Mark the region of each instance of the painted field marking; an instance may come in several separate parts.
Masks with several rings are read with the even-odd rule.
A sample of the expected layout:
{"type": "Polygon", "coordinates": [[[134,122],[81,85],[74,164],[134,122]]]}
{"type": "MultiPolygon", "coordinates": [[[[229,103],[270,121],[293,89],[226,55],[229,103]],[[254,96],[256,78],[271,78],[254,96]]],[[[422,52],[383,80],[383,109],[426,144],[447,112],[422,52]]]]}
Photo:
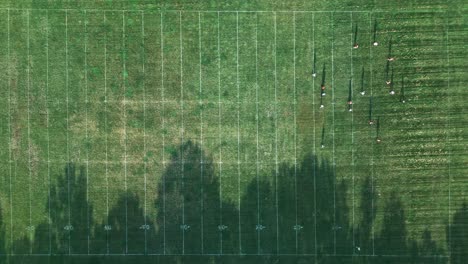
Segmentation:
{"type": "Polygon", "coordinates": [[[239,247],[239,253],[242,254],[241,219],[241,201],[240,178],[240,149],[240,94],[239,71],[239,14],[240,13],[236,12],[236,72],[237,94],[237,115],[238,119],[237,134],[237,141],[238,149],[237,147],[238,179],[238,208],[239,206],[238,215],[238,225],[239,247]]]}
{"type": "MultiPolygon", "coordinates": [[[[167,13],[173,12],[180,13],[180,12],[187,13],[215,13],[219,12],[224,13],[294,13],[292,12],[301,13],[348,13],[352,12],[357,13],[363,13],[370,12],[370,10],[357,10],[353,11],[339,10],[277,10],[177,10],[171,9],[173,10],[163,10],[167,13]]],[[[1,10],[23,11],[25,10],[46,11],[44,10],[57,11],[76,11],[79,9],[65,8],[52,8],[48,9],[40,8],[14,8],[4,7],[0,9],[1,10]]],[[[96,9],[90,8],[86,11],[95,12],[136,12],[149,11],[142,9],[96,9]]],[[[420,10],[398,10],[397,13],[425,13],[429,12],[434,13],[445,13],[445,10],[436,10],[430,9],[426,10],[422,9],[420,10]]],[[[396,13],[393,11],[379,10],[375,10],[371,12],[378,13],[396,13]]],[[[80,9],[80,11],[84,9],[80,9]]]]}
{"type": "MultiPolygon", "coordinates": [[[[146,132],[146,82],[145,65],[146,57],[145,59],[146,54],[145,45],[144,16],[144,12],[142,10],[141,15],[141,26],[142,48],[142,69],[143,79],[142,83],[143,93],[143,135],[144,157],[144,224],[145,228],[148,224],[147,223],[147,163],[146,156],[147,151],[146,132]]],[[[147,247],[147,233],[148,229],[144,228],[145,244],[144,249],[145,255],[148,252],[147,247]]]]}
{"type": "MultiPolygon", "coordinates": [[[[260,189],[259,184],[260,186],[259,179],[259,112],[258,89],[258,15],[259,14],[255,13],[255,71],[256,103],[256,169],[257,191],[257,226],[261,225],[260,224],[260,189]]],[[[260,240],[261,238],[260,233],[261,229],[257,229],[257,253],[260,253],[260,240]]]]}
{"type": "MultiPolygon", "coordinates": [[[[8,79],[9,99],[9,155],[9,185],[10,207],[10,241],[12,245],[13,243],[13,209],[12,186],[12,154],[13,156],[12,149],[12,124],[11,101],[11,69],[10,58],[11,60],[10,51],[10,9],[8,9],[8,15],[7,13],[8,20],[7,33],[8,43],[7,47],[8,61],[8,75],[9,81],[8,79]]],[[[14,252],[10,249],[11,254],[14,252]]]]}
{"type": "MultiPolygon", "coordinates": [[[[67,192],[68,198],[68,227],[71,227],[71,203],[70,192],[71,194],[70,185],[70,169],[71,165],[70,161],[69,138],[69,71],[68,67],[69,62],[68,47],[68,11],[65,11],[65,47],[66,55],[65,62],[66,84],[65,82],[66,90],[66,121],[67,125],[66,129],[66,133],[67,163],[67,176],[68,194],[67,192]]],[[[71,230],[68,230],[68,254],[71,255],[71,230]]]]}
{"type": "Polygon", "coordinates": [[[51,187],[50,166],[50,143],[49,120],[49,110],[48,106],[49,90],[49,14],[47,10],[46,12],[46,52],[46,109],[46,116],[47,138],[47,167],[48,189],[48,222],[49,250],[49,254],[52,254],[52,229],[51,208],[51,192],[50,185],[51,187]]]}
{"type": "MultiPolygon", "coordinates": [[[[164,47],[163,24],[163,12],[160,12],[160,28],[161,50],[161,86],[162,108],[162,120],[161,124],[162,128],[162,158],[163,170],[164,172],[166,167],[165,152],[165,105],[164,82],[164,47]]],[[[166,254],[166,196],[165,179],[165,175],[163,172],[163,253],[166,254]]]]}
{"type": "Polygon", "coordinates": [[[278,203],[279,199],[278,194],[278,178],[279,174],[278,157],[278,111],[277,88],[277,14],[278,13],[274,12],[274,73],[275,107],[275,192],[276,214],[276,233],[277,237],[276,246],[276,254],[279,254],[279,208],[278,203]]]}
{"type": "Polygon", "coordinates": [[[88,11],[84,10],[84,28],[85,32],[84,47],[84,62],[85,70],[84,74],[85,74],[84,78],[85,86],[85,138],[87,146],[86,157],[86,192],[87,214],[87,227],[88,231],[87,236],[87,253],[90,254],[90,214],[89,212],[90,208],[89,203],[90,205],[89,196],[89,149],[88,142],[89,138],[88,129],[88,77],[87,60],[87,43],[88,39],[87,24],[88,23],[87,16],[87,12],[88,11]]]}
{"type": "Polygon", "coordinates": [[[294,174],[295,196],[295,249],[297,255],[298,249],[298,234],[299,230],[298,225],[298,204],[297,181],[297,135],[296,112],[296,82],[296,12],[293,12],[293,105],[294,109],[293,110],[294,142],[294,174]]]}
{"type": "MultiPolygon", "coordinates": [[[[109,224],[109,190],[108,167],[108,144],[107,121],[107,106],[108,102],[107,97],[107,31],[104,35],[104,82],[105,98],[104,102],[105,110],[104,108],[105,116],[104,114],[105,122],[105,168],[106,188],[106,226],[110,225],[109,224]]],[[[107,233],[106,235],[106,240],[107,254],[109,254],[109,241],[107,233]]],[[[106,12],[104,12],[104,26],[107,22],[106,15],[106,12]]]]}
{"type": "MultiPolygon", "coordinates": [[[[316,186],[316,160],[317,162],[316,155],[316,130],[315,125],[316,121],[315,116],[315,94],[316,93],[312,92],[313,108],[312,106],[313,114],[313,138],[314,136],[313,145],[313,154],[314,162],[313,169],[314,191],[314,246],[314,250],[316,256],[318,250],[317,243],[317,219],[316,186]]],[[[313,46],[313,53],[315,54],[315,14],[312,14],[312,20],[313,38],[312,42],[313,46]]],[[[312,78],[313,87],[315,88],[315,78],[312,78]]],[[[314,65],[317,62],[313,61],[314,65]]],[[[317,262],[317,260],[315,257],[315,262],[317,262]]],[[[314,58],[313,58],[315,61],[315,55],[314,58]]]]}
{"type": "MultiPolygon", "coordinates": [[[[182,42],[183,44],[182,23],[182,12],[179,12],[179,30],[180,36],[179,40],[180,56],[180,81],[181,97],[180,101],[181,107],[180,105],[181,113],[181,175],[182,195],[185,191],[184,178],[184,115],[183,108],[184,104],[183,89],[183,47],[182,42]]],[[[182,200],[182,229],[181,227],[182,233],[182,254],[185,254],[185,233],[186,229],[185,216],[185,197],[182,200]]]]}
{"type": "MultiPolygon", "coordinates": [[[[371,203],[371,211],[373,216],[374,214],[374,144],[372,144],[371,165],[371,192],[372,196],[371,203]]],[[[373,93],[373,65],[371,62],[369,66],[370,68],[370,95],[372,99],[373,93]]],[[[374,225],[371,226],[372,240],[372,256],[376,255],[375,254],[375,242],[374,225]]],[[[369,13],[369,29],[371,32],[372,28],[372,13],[369,13]]],[[[372,61],[372,47],[370,44],[369,49],[369,61],[372,61]]],[[[372,43],[372,35],[370,32],[369,37],[369,43],[372,43]]]]}
{"type": "MultiPolygon", "coordinates": [[[[220,155],[219,160],[219,203],[220,221],[219,226],[223,226],[222,209],[223,209],[222,204],[222,142],[221,131],[222,133],[221,124],[221,116],[222,112],[221,103],[221,67],[220,44],[220,14],[218,11],[217,16],[217,44],[218,66],[218,121],[218,125],[219,155],[220,155]]],[[[220,254],[223,254],[223,244],[222,246],[223,238],[223,232],[220,232],[220,254]]]]}
{"type": "MultiPolygon", "coordinates": [[[[30,86],[31,82],[30,71],[31,71],[30,67],[31,63],[30,44],[30,12],[26,10],[27,22],[27,123],[28,145],[28,163],[29,185],[29,224],[28,228],[29,234],[30,239],[32,240],[34,228],[32,224],[32,178],[31,157],[31,141],[30,130],[31,132],[30,123],[30,86]]],[[[32,243],[30,243],[30,254],[32,254],[32,243]]]]}
{"type": "MultiPolygon", "coordinates": [[[[447,59],[448,63],[449,63],[448,38],[448,28],[447,30],[447,59]]],[[[354,216],[354,174],[353,176],[353,218],[354,216]]],[[[449,176],[449,201],[450,199],[450,174],[449,176]]],[[[449,76],[447,82],[448,82],[448,86],[450,86],[450,83],[449,76]]],[[[67,75],[68,73],[68,60],[67,62],[67,75]]],[[[447,70],[447,71],[449,75],[450,70],[449,67],[447,70]]],[[[352,158],[352,161],[354,167],[354,158],[352,158]]],[[[28,27],[28,38],[29,36],[29,25],[28,27]]],[[[354,154],[354,148],[352,151],[352,154],[354,154]]],[[[448,136],[447,134],[447,141],[449,141],[448,136]]],[[[351,59],[351,65],[352,63],[352,57],[351,59]]],[[[351,67],[351,73],[353,69],[351,67]]],[[[68,103],[68,97],[67,99],[67,105],[68,103]]],[[[447,120],[447,123],[449,123],[449,120],[447,120]]],[[[351,19],[352,17],[352,12],[351,14],[351,19]]],[[[29,109],[28,111],[28,116],[29,114],[29,109]]],[[[68,122],[68,117],[67,119],[67,124],[68,122]]],[[[449,207],[450,205],[450,200],[449,202],[449,207]]],[[[450,98],[446,99],[449,100],[450,100],[450,98]]],[[[28,73],[29,75],[29,71],[28,69],[28,73]]],[[[29,82],[28,80],[28,84],[29,86],[29,82]]],[[[28,99],[28,103],[29,105],[29,101],[28,99]]],[[[353,136],[354,136],[353,132],[352,135],[353,136]]],[[[353,166],[353,170],[354,172],[354,168],[353,166]]],[[[29,21],[29,16],[28,19],[29,21]]],[[[29,68],[29,63],[28,66],[29,68]]],[[[68,85],[68,80],[67,83],[68,85]]],[[[258,113],[258,108],[257,111],[258,113]]],[[[257,122],[258,124],[258,119],[257,122]]],[[[257,144],[258,146],[258,141],[257,144]]],[[[373,161],[372,164],[373,166],[373,161]]],[[[449,166],[450,168],[450,163],[449,166]]],[[[450,207],[449,210],[450,212],[450,207]]],[[[68,53],[68,49],[67,52],[68,53]]],[[[68,54],[66,55],[68,56],[68,54]]],[[[354,236],[353,239],[354,240],[354,236]]],[[[352,242],[354,243],[354,241],[352,242]]],[[[67,33],[68,35],[68,32],[67,33]]],[[[295,39],[294,40],[295,42],[295,39]]],[[[86,43],[85,44],[86,46],[86,43]]],[[[28,45],[29,47],[29,44],[28,45]]],[[[28,56],[29,58],[29,55],[28,56]]],[[[371,66],[372,68],[372,65],[371,66]]],[[[29,76],[28,77],[29,79],[29,76]]],[[[29,98],[29,95],[28,96],[29,98]]],[[[258,104],[258,101],[257,102],[258,104]]],[[[448,124],[447,125],[448,127],[448,124]]],[[[67,126],[68,128],[68,125],[67,126]]],[[[11,127],[10,128],[11,130],[11,127]]],[[[68,134],[68,131],[67,132],[68,134]]],[[[354,142],[354,139],[353,140],[354,142]]],[[[68,145],[68,142],[67,143],[68,145]]],[[[450,156],[450,153],[449,154],[450,156]]],[[[257,164],[258,166],[258,163],[257,164]]],[[[70,208],[69,209],[70,211],[70,208]]],[[[354,219],[353,220],[354,222],[354,219]]]]}
{"type": "MultiPolygon", "coordinates": [[[[447,235],[448,245],[448,255],[451,256],[451,219],[450,221],[451,213],[451,154],[450,131],[450,108],[451,102],[450,93],[447,96],[447,108],[446,135],[446,143],[448,147],[448,183],[449,181],[448,188],[448,229],[447,235]]],[[[447,91],[450,91],[450,62],[449,39],[449,17],[448,13],[445,15],[446,19],[446,48],[447,70],[447,91]]]]}
{"type": "Polygon", "coordinates": [[[127,55],[125,39],[125,11],[122,11],[122,44],[124,52],[123,61],[123,72],[122,70],[123,88],[124,92],[123,99],[123,106],[124,140],[124,171],[125,205],[125,253],[128,253],[128,197],[127,174],[127,146],[126,117],[126,82],[127,78],[126,65],[126,57],[127,55]]]}
{"type": "MultiPolygon", "coordinates": [[[[333,21],[334,17],[334,13],[331,13],[331,18],[332,40],[332,51],[331,49],[332,57],[332,79],[331,77],[332,85],[332,106],[333,104],[332,113],[332,142],[333,148],[332,152],[333,158],[332,160],[333,164],[333,176],[336,180],[336,169],[335,146],[335,106],[334,89],[335,91],[334,82],[334,25],[333,21]]],[[[336,255],[336,200],[336,183],[334,179],[333,186],[334,185],[333,197],[334,217],[334,226],[333,230],[334,244],[334,255],[336,255]]]]}
{"type": "Polygon", "coordinates": [[[201,35],[201,13],[198,13],[198,20],[199,54],[199,87],[200,99],[199,104],[201,109],[200,112],[200,171],[201,193],[201,232],[201,251],[203,255],[204,249],[204,218],[203,214],[204,208],[204,201],[203,176],[204,163],[203,158],[203,113],[202,90],[202,58],[201,35]]]}
{"type": "MultiPolygon", "coordinates": [[[[144,256],[146,254],[138,253],[125,254],[123,253],[115,253],[107,254],[103,253],[89,254],[91,255],[80,253],[74,253],[69,256],[144,256]]],[[[270,257],[273,255],[268,253],[260,254],[255,253],[253,254],[241,254],[243,255],[235,254],[223,254],[223,256],[261,256],[270,257]]],[[[36,253],[34,254],[13,254],[16,256],[35,256],[39,257],[62,256],[59,254],[51,254],[53,255],[36,253]]],[[[277,256],[285,256],[306,257],[315,256],[315,254],[274,254],[277,256]]],[[[319,256],[332,257],[351,257],[356,256],[351,254],[322,254],[319,256]]],[[[421,258],[434,259],[434,258],[443,259],[450,257],[447,255],[436,255],[438,256],[430,255],[418,256],[421,258]]],[[[380,257],[399,258],[403,258],[412,257],[409,255],[379,255],[380,257]]],[[[216,253],[202,254],[192,254],[186,254],[186,256],[210,256],[217,257],[220,255],[216,253]]],[[[154,253],[148,254],[145,256],[181,256],[178,254],[169,254],[154,253]]],[[[362,257],[377,257],[374,255],[359,255],[362,257]]],[[[8,254],[0,254],[0,256],[8,256],[8,254]]]]}
{"type": "MultiPolygon", "coordinates": [[[[352,178],[352,223],[353,249],[353,253],[355,253],[356,246],[355,241],[355,185],[355,177],[354,148],[354,112],[351,112],[351,142],[352,146],[351,151],[351,164],[352,170],[351,168],[352,178]]],[[[353,95],[353,44],[354,46],[353,39],[353,14],[351,11],[350,15],[351,27],[351,34],[350,57],[350,71],[351,99],[353,95]]],[[[356,29],[357,31],[357,26],[356,29]]]]}

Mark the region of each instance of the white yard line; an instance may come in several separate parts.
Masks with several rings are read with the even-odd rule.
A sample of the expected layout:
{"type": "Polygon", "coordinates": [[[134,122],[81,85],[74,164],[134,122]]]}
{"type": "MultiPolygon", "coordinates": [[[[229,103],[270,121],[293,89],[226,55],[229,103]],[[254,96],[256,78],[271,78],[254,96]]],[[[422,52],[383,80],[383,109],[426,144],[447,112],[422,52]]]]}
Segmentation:
{"type": "MultiPolygon", "coordinates": [[[[371,192],[372,196],[371,203],[371,212],[373,216],[374,214],[374,144],[370,144],[372,145],[371,164],[371,192]]],[[[370,89],[370,95],[372,98],[373,94],[373,88],[372,90],[373,84],[373,65],[374,64],[370,63],[370,85],[369,83],[370,89]]],[[[371,226],[372,232],[371,230],[372,236],[372,255],[375,255],[375,244],[374,225],[371,226]]],[[[369,43],[372,43],[372,13],[369,13],[369,26],[370,26],[369,30],[371,31],[369,35],[369,43]]],[[[370,44],[369,49],[369,61],[372,61],[372,47],[370,44]]]]}
{"type": "MultiPolygon", "coordinates": [[[[65,49],[66,53],[65,64],[66,81],[65,85],[66,89],[66,124],[67,122],[66,129],[66,137],[67,159],[67,173],[68,195],[68,226],[71,227],[71,209],[70,186],[70,169],[71,165],[70,161],[69,140],[69,83],[68,60],[68,11],[65,11],[65,49]]],[[[71,229],[68,232],[68,254],[71,254],[71,229]]]]}
{"type": "Polygon", "coordinates": [[[145,243],[145,254],[147,254],[147,227],[146,229],[147,223],[147,162],[146,158],[147,153],[146,130],[146,91],[145,59],[146,54],[145,53],[145,42],[144,19],[144,13],[142,10],[141,15],[141,19],[142,47],[142,68],[143,80],[142,82],[143,90],[143,136],[144,156],[143,154],[144,160],[144,221],[145,229],[144,227],[145,243]]]}
{"type": "MultiPolygon", "coordinates": [[[[295,226],[299,225],[298,224],[298,204],[297,181],[297,138],[296,115],[296,59],[296,12],[293,12],[293,109],[293,117],[294,151],[294,175],[295,197],[295,226]]],[[[298,235],[299,229],[295,229],[295,243],[296,255],[298,251],[298,235]]]]}
{"type": "MultiPolygon", "coordinates": [[[[114,253],[109,254],[101,253],[94,254],[90,254],[90,256],[145,256],[145,254],[139,253],[132,254],[114,253]]],[[[293,257],[307,257],[314,256],[314,254],[289,254],[275,254],[276,256],[293,257]]],[[[351,257],[356,256],[351,254],[323,254],[320,256],[329,257],[351,257]]],[[[209,253],[205,254],[186,254],[186,256],[204,256],[219,257],[219,253],[209,253]]],[[[409,255],[393,255],[389,254],[387,255],[379,255],[380,257],[393,258],[412,257],[409,255]]],[[[258,256],[271,257],[272,254],[267,253],[259,254],[256,253],[252,254],[243,254],[243,256],[258,256]]],[[[13,254],[16,256],[50,256],[47,254],[38,254],[40,253],[32,254],[20,254],[13,254]]],[[[434,259],[434,255],[422,255],[421,258],[434,259]]],[[[74,253],[69,256],[88,256],[87,254],[79,253],[74,253]]],[[[151,253],[146,256],[163,256],[163,254],[157,253],[151,253]]],[[[239,254],[222,254],[225,256],[239,257],[239,254]]],[[[365,255],[358,255],[361,257],[375,257],[375,255],[363,254],[365,255]]],[[[437,255],[438,258],[449,258],[449,255],[437,255]]],[[[180,256],[180,254],[166,254],[166,256],[180,256]]],[[[54,254],[51,256],[60,256],[60,254],[54,254]]],[[[5,256],[5,254],[1,254],[0,256],[5,256]]]]}
{"type": "Polygon", "coordinates": [[[89,151],[88,142],[89,138],[88,129],[88,85],[87,52],[87,43],[88,39],[87,24],[88,23],[87,18],[87,13],[84,9],[84,25],[85,33],[84,31],[85,36],[84,45],[84,62],[85,70],[84,74],[85,74],[84,78],[85,86],[85,126],[86,152],[86,192],[87,214],[87,227],[88,231],[87,236],[87,253],[90,254],[90,214],[89,212],[90,208],[89,203],[90,205],[89,196],[89,151]]]}
{"type": "Polygon", "coordinates": [[[276,246],[276,254],[279,254],[279,217],[278,194],[278,178],[279,174],[278,157],[278,111],[277,88],[277,14],[278,13],[274,12],[274,85],[275,107],[275,193],[276,215],[276,233],[277,237],[276,246]]]}
{"type": "MultiPolygon", "coordinates": [[[[352,227],[353,253],[355,253],[356,246],[355,241],[355,177],[354,172],[355,174],[354,151],[354,112],[351,112],[351,140],[352,146],[351,150],[352,182],[352,227]]],[[[353,91],[353,44],[354,46],[353,39],[353,14],[351,11],[350,15],[351,23],[351,34],[350,57],[350,67],[351,89],[351,99],[352,101],[353,91]]]]}
{"type": "MultiPolygon", "coordinates": [[[[294,12],[299,13],[348,13],[352,12],[357,13],[365,13],[370,11],[368,10],[345,11],[325,10],[219,10],[186,10],[182,11],[173,9],[169,10],[170,9],[163,11],[168,13],[171,12],[198,13],[198,12],[205,13],[215,13],[219,12],[224,13],[237,13],[235,12],[244,13],[290,13],[294,12]]],[[[0,10],[24,11],[27,10],[43,11],[47,10],[54,11],[75,11],[78,9],[66,8],[52,8],[48,9],[40,8],[16,8],[2,7],[0,10]]],[[[100,9],[90,8],[86,11],[95,12],[120,12],[124,11],[131,12],[136,12],[149,11],[142,9],[100,9]]],[[[438,13],[445,13],[445,10],[426,10],[422,9],[420,10],[399,10],[398,13],[425,13],[429,12],[438,13]]],[[[379,10],[375,10],[374,13],[394,13],[394,11],[379,10]]]]}
{"type": "Polygon", "coordinates": [[[238,175],[238,208],[239,206],[238,215],[238,226],[239,248],[239,254],[242,254],[241,225],[241,203],[240,174],[241,176],[240,169],[240,113],[240,95],[239,72],[239,15],[237,11],[236,16],[236,72],[237,94],[237,132],[237,146],[238,144],[237,153],[237,161],[238,167],[237,165],[238,175]]]}
{"type": "Polygon", "coordinates": [[[46,107],[46,116],[47,138],[47,166],[48,188],[48,222],[49,250],[49,254],[52,254],[52,231],[51,208],[51,192],[50,185],[51,187],[50,166],[50,142],[49,119],[49,110],[48,106],[49,90],[49,15],[47,10],[46,12],[46,19],[47,23],[46,30],[46,103],[45,101],[46,107]]]}
{"type": "MultiPolygon", "coordinates": [[[[163,11],[160,14],[160,28],[161,50],[161,87],[162,109],[162,120],[161,124],[162,128],[162,158],[163,170],[164,172],[166,167],[165,152],[165,105],[164,82],[164,49],[163,26],[163,11]]],[[[165,178],[165,173],[163,173],[163,231],[163,253],[166,254],[166,201],[165,178]]]]}
{"type": "MultiPolygon", "coordinates": [[[[11,101],[11,69],[10,58],[11,60],[10,51],[10,9],[8,9],[8,15],[7,13],[8,18],[7,35],[7,43],[8,43],[7,47],[8,61],[7,60],[8,66],[8,74],[9,104],[9,189],[10,211],[10,242],[12,246],[14,242],[13,237],[13,208],[12,185],[12,124],[11,101]]],[[[11,255],[13,252],[13,248],[11,248],[10,251],[11,255]]]]}
{"type": "Polygon", "coordinates": [[[127,79],[126,75],[128,75],[126,71],[126,55],[127,57],[125,38],[125,11],[122,11],[122,44],[124,52],[123,61],[123,69],[122,73],[124,94],[123,95],[123,118],[124,128],[123,126],[124,132],[124,171],[125,205],[125,253],[128,254],[128,197],[127,174],[127,146],[126,117],[126,79],[127,79]]]}
{"type": "MultiPolygon", "coordinates": [[[[181,97],[180,101],[181,107],[180,105],[181,117],[181,148],[180,152],[181,158],[181,175],[182,195],[184,196],[185,189],[184,178],[184,114],[183,109],[184,105],[183,88],[184,83],[183,82],[183,51],[182,18],[182,12],[179,12],[179,29],[180,37],[179,41],[180,57],[180,85],[181,97]]],[[[185,226],[185,197],[183,197],[182,202],[182,225],[185,226]]],[[[186,229],[182,228],[182,254],[185,254],[185,230],[186,229]]]]}
{"type": "MultiPolygon", "coordinates": [[[[448,225],[447,237],[448,243],[448,254],[451,255],[451,196],[451,155],[450,132],[450,108],[451,102],[450,93],[448,93],[447,98],[447,119],[446,128],[447,126],[446,133],[446,142],[448,149],[448,190],[448,225]]],[[[447,91],[451,92],[450,91],[450,62],[449,39],[449,14],[446,14],[446,48],[447,70],[447,91]]]]}
{"type": "MultiPolygon", "coordinates": [[[[104,84],[105,98],[104,103],[105,133],[105,167],[106,189],[106,226],[109,225],[109,189],[108,166],[108,144],[107,121],[107,103],[108,105],[107,98],[107,33],[105,33],[104,36],[104,84]]],[[[107,234],[106,236],[106,240],[107,254],[109,254],[109,240],[107,234]]],[[[104,26],[107,22],[106,17],[106,12],[103,13],[104,17],[104,26]]]]}
{"type": "MultiPolygon", "coordinates": [[[[30,119],[30,81],[31,83],[30,76],[30,71],[31,71],[30,67],[31,61],[30,63],[31,58],[30,51],[30,15],[29,11],[26,12],[27,20],[27,123],[28,145],[28,163],[29,185],[29,227],[28,227],[30,239],[32,240],[32,235],[33,231],[32,227],[32,178],[31,157],[31,152],[30,119]]],[[[32,254],[32,243],[30,243],[30,254],[32,254]]]]}
{"type": "MultiPolygon", "coordinates": [[[[219,134],[218,132],[219,148],[219,203],[220,221],[219,225],[221,226],[223,224],[222,211],[223,207],[222,198],[222,142],[221,131],[222,133],[221,126],[221,115],[222,111],[221,104],[221,67],[220,44],[220,15],[218,11],[217,16],[217,44],[218,66],[218,128],[219,134]]],[[[220,254],[223,254],[223,244],[222,246],[223,238],[223,233],[224,232],[220,231],[220,254]]]]}
{"type": "MultiPolygon", "coordinates": [[[[316,193],[316,160],[317,162],[316,155],[316,128],[315,123],[316,125],[315,112],[315,92],[312,91],[312,95],[313,105],[312,110],[313,108],[313,133],[314,137],[313,144],[313,153],[314,163],[313,167],[314,195],[314,246],[314,252],[316,256],[317,254],[318,249],[317,246],[317,207],[316,198],[317,200],[316,193]]],[[[315,14],[312,14],[312,20],[313,38],[312,42],[313,44],[313,54],[315,54],[315,14]]],[[[315,78],[312,78],[313,88],[312,90],[315,88],[315,78]]],[[[313,62],[314,66],[316,64],[315,59],[316,59],[314,55],[313,56],[313,62]]],[[[317,263],[317,259],[315,257],[315,263],[317,263]]],[[[313,68],[314,72],[315,74],[315,68],[314,70],[313,68]]]]}
{"type": "Polygon", "coordinates": [[[332,50],[331,48],[332,57],[331,55],[332,61],[332,72],[331,76],[332,76],[331,80],[332,84],[332,106],[333,104],[332,111],[332,139],[333,151],[332,153],[333,157],[332,161],[333,165],[333,181],[334,189],[333,193],[334,221],[333,235],[334,239],[334,255],[336,255],[336,170],[335,147],[335,104],[334,89],[335,91],[334,84],[334,25],[333,21],[334,17],[334,13],[331,13],[331,18],[332,40],[332,50]]]}
{"type": "Polygon", "coordinates": [[[203,152],[203,113],[202,90],[202,59],[201,36],[201,13],[198,13],[198,20],[199,54],[199,86],[200,100],[199,105],[201,106],[200,115],[200,171],[201,193],[201,216],[200,214],[201,220],[201,251],[203,255],[204,249],[204,218],[203,214],[204,208],[204,202],[203,195],[204,197],[203,180],[203,171],[204,167],[203,152]]]}
{"type": "MultiPolygon", "coordinates": [[[[259,14],[255,13],[255,70],[256,102],[256,167],[257,189],[257,225],[260,225],[260,193],[259,170],[259,112],[258,89],[258,15],[259,14]]],[[[260,253],[260,241],[261,237],[260,234],[261,230],[258,228],[257,235],[257,253],[260,253]]]]}

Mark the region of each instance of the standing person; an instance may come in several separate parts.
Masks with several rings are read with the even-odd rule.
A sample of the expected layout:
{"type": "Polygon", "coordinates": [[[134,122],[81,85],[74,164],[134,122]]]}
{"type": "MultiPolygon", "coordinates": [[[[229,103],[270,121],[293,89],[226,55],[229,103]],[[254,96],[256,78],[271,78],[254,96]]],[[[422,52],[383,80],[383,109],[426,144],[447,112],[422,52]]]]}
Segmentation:
{"type": "Polygon", "coordinates": [[[353,48],[355,49],[359,48],[359,46],[357,42],[357,39],[358,27],[356,23],[354,33],[353,48]]]}
{"type": "Polygon", "coordinates": [[[385,70],[385,74],[386,84],[389,85],[390,85],[391,82],[389,77],[390,67],[390,63],[391,62],[387,61],[385,70]]]}
{"type": "Polygon", "coordinates": [[[361,95],[365,95],[364,84],[364,66],[362,66],[361,82],[361,89],[360,93],[361,95]]]}
{"type": "Polygon", "coordinates": [[[406,101],[405,95],[404,92],[404,78],[402,75],[401,84],[400,97],[400,101],[401,103],[405,103],[406,101]]]}
{"type": "Polygon", "coordinates": [[[313,66],[312,75],[314,79],[316,76],[316,52],[314,49],[313,62],[313,66]]]}
{"type": "Polygon", "coordinates": [[[376,143],[378,143],[378,144],[382,142],[381,138],[380,137],[380,117],[378,117],[376,121],[377,124],[375,125],[377,125],[376,130],[376,143]]]}
{"type": "Polygon", "coordinates": [[[351,112],[353,111],[352,106],[353,105],[352,98],[352,79],[350,79],[349,82],[348,100],[347,103],[348,107],[348,111],[351,112]]]}
{"type": "Polygon", "coordinates": [[[389,45],[388,54],[387,61],[390,62],[394,61],[395,59],[392,55],[392,36],[391,36],[389,41],[389,45]]]}
{"type": "Polygon", "coordinates": [[[391,72],[390,87],[390,95],[394,95],[395,93],[393,86],[394,85],[393,78],[394,74],[393,76],[394,73],[393,68],[393,66],[391,72]]]}
{"type": "Polygon", "coordinates": [[[325,125],[324,123],[322,129],[321,144],[321,148],[325,148],[325,140],[324,142],[325,138],[325,125]]]}
{"type": "Polygon", "coordinates": [[[373,44],[374,46],[378,46],[379,44],[376,39],[377,29],[377,20],[374,21],[373,37],[373,44]]]}
{"type": "Polygon", "coordinates": [[[325,79],[326,73],[325,64],[323,67],[322,80],[320,88],[321,86],[321,95],[322,97],[326,95],[325,90],[326,86],[325,88],[325,79]]]}
{"type": "Polygon", "coordinates": [[[374,120],[372,118],[372,113],[373,103],[373,99],[372,95],[369,99],[369,122],[368,120],[369,125],[373,125],[374,124],[374,120]]]}

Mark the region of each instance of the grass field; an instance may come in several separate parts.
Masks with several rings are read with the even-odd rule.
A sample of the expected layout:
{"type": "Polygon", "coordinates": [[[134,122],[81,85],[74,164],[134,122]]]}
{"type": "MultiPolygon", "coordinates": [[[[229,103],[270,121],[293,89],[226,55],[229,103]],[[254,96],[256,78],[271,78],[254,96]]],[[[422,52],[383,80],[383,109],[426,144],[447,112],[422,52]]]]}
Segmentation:
{"type": "Polygon", "coordinates": [[[279,2],[270,1],[217,3],[79,2],[75,3],[28,1],[0,4],[0,149],[0,262],[41,263],[161,262],[166,263],[463,263],[468,256],[467,162],[467,123],[466,6],[460,0],[449,6],[442,2],[412,0],[407,3],[391,1],[379,5],[362,2],[279,2]]]}

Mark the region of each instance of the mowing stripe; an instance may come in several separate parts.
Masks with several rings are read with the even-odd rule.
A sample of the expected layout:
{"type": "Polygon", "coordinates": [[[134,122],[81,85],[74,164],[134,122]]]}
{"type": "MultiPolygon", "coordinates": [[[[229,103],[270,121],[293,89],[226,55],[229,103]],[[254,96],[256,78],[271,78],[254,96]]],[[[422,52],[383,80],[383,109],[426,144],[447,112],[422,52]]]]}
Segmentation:
{"type": "MultiPolygon", "coordinates": [[[[162,128],[162,158],[163,170],[164,172],[166,167],[165,152],[165,105],[164,82],[164,49],[163,26],[163,12],[160,12],[160,27],[161,49],[161,87],[162,109],[162,120],[161,124],[162,128]]],[[[163,253],[166,254],[166,198],[165,177],[165,173],[163,173],[163,231],[163,253]]]]}

